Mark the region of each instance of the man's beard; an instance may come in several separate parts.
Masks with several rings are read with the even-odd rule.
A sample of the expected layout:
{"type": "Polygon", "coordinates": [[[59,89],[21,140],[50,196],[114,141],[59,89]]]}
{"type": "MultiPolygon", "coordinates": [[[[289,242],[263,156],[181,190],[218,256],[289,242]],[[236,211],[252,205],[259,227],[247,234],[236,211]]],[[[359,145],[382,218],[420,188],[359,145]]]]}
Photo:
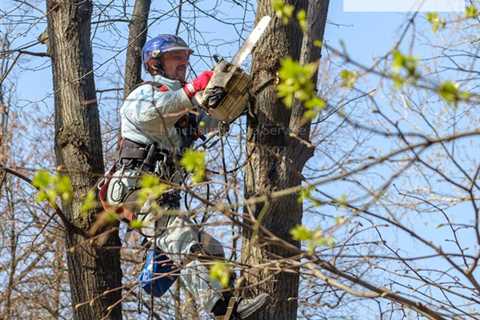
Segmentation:
{"type": "Polygon", "coordinates": [[[183,83],[184,83],[186,78],[187,66],[178,66],[176,69],[168,71],[164,69],[161,75],[169,79],[173,80],[177,80],[183,83]]]}
{"type": "Polygon", "coordinates": [[[180,66],[176,68],[175,76],[176,80],[178,80],[182,82],[184,82],[186,78],[186,74],[187,68],[186,66],[180,66]]]}

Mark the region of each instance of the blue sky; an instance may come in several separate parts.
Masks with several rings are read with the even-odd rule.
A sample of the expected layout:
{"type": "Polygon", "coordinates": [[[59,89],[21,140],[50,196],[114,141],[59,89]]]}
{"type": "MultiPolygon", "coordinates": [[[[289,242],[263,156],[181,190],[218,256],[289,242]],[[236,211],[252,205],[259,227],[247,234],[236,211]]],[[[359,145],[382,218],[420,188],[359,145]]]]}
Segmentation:
{"type": "MultiPolygon", "coordinates": [[[[340,39],[346,43],[349,52],[359,60],[365,62],[371,62],[372,58],[380,55],[390,48],[401,25],[405,18],[405,14],[399,13],[355,13],[343,12],[342,1],[338,0],[330,0],[329,17],[325,37],[328,42],[337,47],[340,39]]],[[[43,62],[47,59],[27,57],[23,60],[29,59],[28,67],[39,66],[46,66],[40,71],[31,72],[27,70],[17,71],[16,75],[22,87],[32,88],[30,90],[22,90],[22,97],[42,99],[51,89],[49,78],[52,72],[43,62]]],[[[200,25],[206,38],[213,44],[220,39],[234,38],[234,31],[224,27],[215,29],[215,24],[207,18],[200,25]]],[[[37,37],[46,25],[40,23],[21,38],[14,42],[16,46],[29,42],[37,37]]],[[[170,23],[154,24],[149,31],[149,35],[160,33],[174,32],[176,26],[173,21],[170,23]]],[[[97,66],[105,61],[101,58],[110,58],[117,54],[115,49],[111,51],[103,50],[95,50],[95,57],[97,66]]],[[[240,45],[233,43],[230,47],[226,46],[219,47],[219,53],[226,55],[232,55],[240,45]]],[[[224,6],[223,15],[235,7],[224,6]]],[[[38,52],[46,49],[44,45],[35,46],[38,52]]],[[[121,47],[126,41],[119,39],[116,44],[121,47]]],[[[206,68],[203,62],[198,68],[206,68]]],[[[102,84],[98,83],[96,88],[101,88],[102,84]]],[[[123,59],[122,54],[118,54],[119,58],[123,59]]],[[[231,11],[233,16],[236,11],[231,11]]],[[[4,1],[1,7],[5,6],[4,1]]],[[[248,34],[245,30],[244,35],[248,34]]]]}

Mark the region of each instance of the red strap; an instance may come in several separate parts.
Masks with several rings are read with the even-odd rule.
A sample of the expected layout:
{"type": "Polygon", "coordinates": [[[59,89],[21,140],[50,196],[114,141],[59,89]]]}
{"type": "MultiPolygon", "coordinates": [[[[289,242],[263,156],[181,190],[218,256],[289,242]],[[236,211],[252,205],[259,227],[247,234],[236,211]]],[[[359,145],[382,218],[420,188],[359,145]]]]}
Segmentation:
{"type": "Polygon", "coordinates": [[[169,90],[169,88],[165,85],[161,85],[160,87],[156,87],[159,91],[164,92],[170,91],[169,90]]]}
{"type": "MultiPolygon", "coordinates": [[[[99,191],[99,199],[105,211],[109,210],[111,207],[108,203],[106,197],[108,189],[108,186],[113,176],[113,175],[117,169],[117,167],[116,162],[104,175],[103,179],[98,183],[97,187],[99,191]]],[[[123,146],[123,138],[121,139],[120,148],[124,147],[123,146]]]]}
{"type": "Polygon", "coordinates": [[[112,207],[109,205],[107,200],[106,197],[109,183],[112,177],[107,175],[106,175],[101,183],[102,184],[98,186],[99,190],[99,199],[101,203],[104,210],[107,211],[112,207]]]}

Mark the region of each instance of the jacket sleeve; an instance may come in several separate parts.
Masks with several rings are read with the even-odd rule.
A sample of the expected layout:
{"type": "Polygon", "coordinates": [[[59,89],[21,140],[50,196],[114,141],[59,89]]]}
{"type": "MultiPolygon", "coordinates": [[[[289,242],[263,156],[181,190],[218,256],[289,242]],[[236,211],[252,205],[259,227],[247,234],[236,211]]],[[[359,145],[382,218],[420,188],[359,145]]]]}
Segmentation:
{"type": "Polygon", "coordinates": [[[192,103],[182,88],[176,90],[162,89],[162,87],[159,89],[155,88],[151,85],[143,85],[132,92],[127,98],[126,104],[127,103],[125,112],[128,112],[132,120],[140,124],[148,122],[154,122],[161,126],[172,127],[179,118],[193,108],[192,103]]]}

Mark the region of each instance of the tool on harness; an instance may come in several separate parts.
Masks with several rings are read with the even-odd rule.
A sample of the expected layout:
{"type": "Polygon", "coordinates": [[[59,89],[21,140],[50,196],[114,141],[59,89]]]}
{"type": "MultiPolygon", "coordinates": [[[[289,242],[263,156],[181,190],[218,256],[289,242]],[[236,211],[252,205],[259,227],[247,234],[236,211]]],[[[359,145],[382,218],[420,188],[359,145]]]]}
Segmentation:
{"type": "Polygon", "coordinates": [[[203,107],[210,116],[220,121],[231,123],[241,115],[245,110],[249,101],[249,93],[248,91],[251,86],[252,79],[247,73],[242,70],[241,65],[248,55],[251,53],[259,39],[267,28],[271,18],[270,16],[264,16],[259,22],[240,49],[234,57],[231,64],[223,59],[217,59],[214,69],[214,73],[204,91],[197,93],[194,98],[195,103],[203,107]]]}
{"type": "Polygon", "coordinates": [[[186,149],[191,147],[196,140],[200,138],[202,141],[206,141],[206,137],[200,133],[198,120],[196,115],[192,113],[188,113],[182,117],[175,123],[175,127],[178,133],[181,138],[181,149],[182,151],[186,149]]]}
{"type": "Polygon", "coordinates": [[[124,138],[122,143],[123,145],[119,154],[119,160],[120,164],[124,165],[126,169],[137,169],[150,172],[155,173],[163,178],[168,178],[168,173],[173,170],[175,158],[168,150],[158,148],[157,143],[145,144],[140,143],[124,138]],[[162,170],[169,169],[165,172],[157,172],[158,166],[160,163],[166,168],[162,168],[162,170]]]}
{"type": "MultiPolygon", "coordinates": [[[[141,166],[141,170],[153,171],[155,170],[156,160],[157,147],[156,143],[153,143],[148,146],[147,153],[143,161],[141,166]]],[[[161,160],[166,160],[164,159],[163,159],[161,160]]]]}

